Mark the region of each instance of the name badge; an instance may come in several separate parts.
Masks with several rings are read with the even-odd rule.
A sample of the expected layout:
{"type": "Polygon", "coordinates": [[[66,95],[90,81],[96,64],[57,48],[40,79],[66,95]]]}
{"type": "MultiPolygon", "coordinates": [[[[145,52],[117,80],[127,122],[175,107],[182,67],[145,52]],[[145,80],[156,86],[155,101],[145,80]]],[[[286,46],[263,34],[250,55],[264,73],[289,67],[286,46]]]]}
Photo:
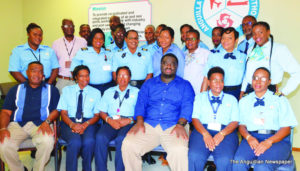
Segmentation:
{"type": "Polygon", "coordinates": [[[257,125],[264,125],[264,121],[265,122],[263,118],[256,118],[258,117],[254,118],[254,124],[257,125]]]}
{"type": "Polygon", "coordinates": [[[207,129],[216,131],[220,131],[221,129],[221,124],[213,122],[214,123],[209,123],[207,127],[207,129]]]}
{"type": "Polygon", "coordinates": [[[115,120],[117,119],[120,119],[120,115],[115,115],[111,118],[115,120]]]}
{"type": "Polygon", "coordinates": [[[109,65],[104,65],[103,68],[104,71],[110,71],[111,70],[111,66],[109,65]]]}
{"type": "Polygon", "coordinates": [[[65,61],[65,68],[70,68],[71,65],[71,61],[65,61]]]}

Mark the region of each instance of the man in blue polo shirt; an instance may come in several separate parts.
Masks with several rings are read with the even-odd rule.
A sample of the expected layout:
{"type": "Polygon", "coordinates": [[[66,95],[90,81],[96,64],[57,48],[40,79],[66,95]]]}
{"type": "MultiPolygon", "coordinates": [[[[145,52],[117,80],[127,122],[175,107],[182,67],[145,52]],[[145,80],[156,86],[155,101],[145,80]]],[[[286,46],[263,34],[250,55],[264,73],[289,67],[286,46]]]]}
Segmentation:
{"type": "Polygon", "coordinates": [[[187,123],[191,121],[194,96],[194,92],[190,83],[180,77],[176,76],[178,61],[177,57],[173,54],[168,53],[161,58],[161,74],[145,82],[139,92],[134,117],[137,121],[137,122],[128,133],[123,142],[122,147],[122,155],[125,168],[127,170],[142,171],[142,163],[141,156],[150,151],[161,144],[164,149],[167,153],[167,158],[171,170],[180,170],[184,171],[188,170],[188,127],[187,123]]]}
{"type": "Polygon", "coordinates": [[[44,72],[43,71],[43,66],[40,62],[37,61],[29,63],[27,71],[28,81],[11,88],[6,97],[0,116],[0,155],[2,160],[8,164],[10,170],[17,171],[24,171],[24,166],[19,159],[19,156],[17,152],[21,143],[25,140],[30,137],[37,149],[36,156],[36,160],[33,167],[33,171],[43,171],[45,166],[49,159],[54,143],[54,134],[50,124],[57,118],[59,114],[56,109],[59,98],[59,92],[55,87],[42,81],[44,72]]]}

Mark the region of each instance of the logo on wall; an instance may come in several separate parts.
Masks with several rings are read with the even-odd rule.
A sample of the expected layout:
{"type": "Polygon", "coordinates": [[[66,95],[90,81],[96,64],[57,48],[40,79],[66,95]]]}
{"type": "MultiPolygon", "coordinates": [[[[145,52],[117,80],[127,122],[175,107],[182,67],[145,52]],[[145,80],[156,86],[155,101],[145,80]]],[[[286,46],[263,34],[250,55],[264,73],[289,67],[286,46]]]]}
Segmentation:
{"type": "Polygon", "coordinates": [[[234,27],[242,36],[243,34],[241,24],[243,17],[247,15],[251,15],[257,18],[259,10],[259,0],[195,0],[194,13],[195,19],[198,26],[207,36],[211,37],[212,29],[217,26],[226,28],[227,27],[234,27]]]}

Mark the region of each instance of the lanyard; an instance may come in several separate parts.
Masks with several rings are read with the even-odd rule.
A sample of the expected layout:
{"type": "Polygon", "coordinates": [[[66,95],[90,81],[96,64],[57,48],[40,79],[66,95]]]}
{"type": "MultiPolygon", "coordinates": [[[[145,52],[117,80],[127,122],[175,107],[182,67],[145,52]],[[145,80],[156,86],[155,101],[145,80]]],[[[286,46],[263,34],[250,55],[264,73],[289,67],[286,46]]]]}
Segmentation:
{"type": "Polygon", "coordinates": [[[63,39],[64,41],[65,47],[68,54],[69,58],[70,59],[72,51],[73,51],[74,45],[76,40],[74,36],[74,39],[72,47],[69,53],[69,49],[67,48],[66,41],[67,40],[63,39]]]}
{"type": "Polygon", "coordinates": [[[118,107],[117,112],[120,112],[120,109],[125,98],[126,100],[129,96],[129,89],[125,92],[127,93],[123,96],[122,101],[119,94],[116,90],[114,97],[115,99],[118,98],[119,100],[119,109],[118,107]]]}
{"type": "Polygon", "coordinates": [[[209,102],[210,102],[211,106],[212,109],[214,114],[213,113],[214,120],[216,120],[217,112],[222,102],[224,95],[224,93],[221,98],[221,100],[220,98],[221,103],[218,103],[217,108],[216,106],[216,110],[213,106],[213,102],[212,104],[209,94],[210,93],[207,93],[209,102]]]}
{"type": "Polygon", "coordinates": [[[36,60],[40,62],[40,48],[39,51],[39,58],[37,58],[37,57],[32,50],[33,49],[30,49],[31,53],[32,53],[36,60]]]}

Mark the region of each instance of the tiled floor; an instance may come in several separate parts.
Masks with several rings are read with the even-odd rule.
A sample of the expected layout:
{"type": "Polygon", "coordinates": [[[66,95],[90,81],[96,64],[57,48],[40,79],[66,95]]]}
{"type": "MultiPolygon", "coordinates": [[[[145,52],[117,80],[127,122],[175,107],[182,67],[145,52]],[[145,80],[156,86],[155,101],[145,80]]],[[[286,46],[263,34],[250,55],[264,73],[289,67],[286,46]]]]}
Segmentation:
{"type": "MultiPolygon", "coordinates": [[[[143,171],[170,171],[169,167],[167,166],[163,166],[161,165],[161,161],[158,160],[158,156],[153,156],[156,160],[157,161],[156,164],[152,165],[146,164],[148,163],[143,163],[143,171]]],[[[33,159],[30,156],[28,152],[22,152],[21,154],[20,152],[20,157],[23,162],[27,168],[31,168],[33,163],[33,159]]],[[[51,159],[46,168],[46,171],[54,171],[54,157],[51,157],[51,159]]],[[[300,168],[300,152],[293,152],[294,158],[298,167],[299,170],[300,168]]],[[[65,171],[65,153],[63,153],[63,155],[61,167],[60,171],[65,171]]],[[[108,170],[110,171],[114,171],[114,165],[113,161],[109,161],[108,164],[108,170]]],[[[81,171],[81,158],[79,158],[78,161],[78,170],[81,171]]],[[[93,165],[93,170],[95,169],[95,165],[93,161],[92,167],[93,165]]],[[[112,152],[112,156],[114,159],[114,152],[112,152]]],[[[7,171],[7,168],[6,169],[7,171]]]]}

